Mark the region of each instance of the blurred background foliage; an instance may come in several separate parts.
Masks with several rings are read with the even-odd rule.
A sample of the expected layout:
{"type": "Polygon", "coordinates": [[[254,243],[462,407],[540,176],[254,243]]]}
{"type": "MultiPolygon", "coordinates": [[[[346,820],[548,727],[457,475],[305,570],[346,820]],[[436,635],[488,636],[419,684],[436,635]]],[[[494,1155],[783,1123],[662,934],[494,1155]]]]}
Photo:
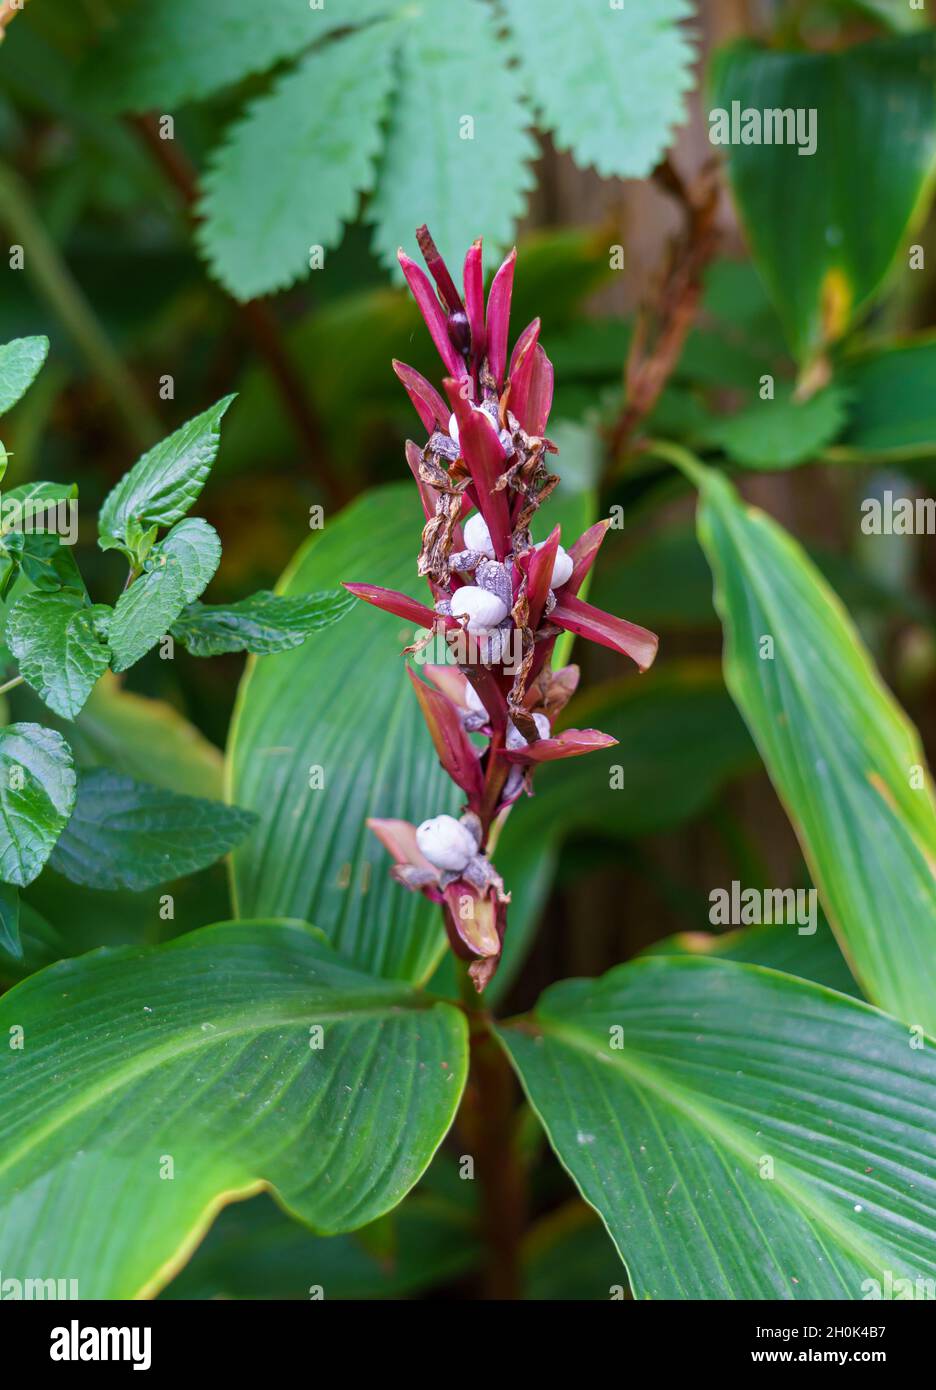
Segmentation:
{"type": "MultiPolygon", "coordinates": [[[[432,348],[393,272],[395,249],[425,220],[454,262],[479,233],[490,256],[518,239],[514,333],[537,314],[558,381],[553,420],[569,532],[618,509],[589,597],[661,633],[660,662],[640,680],[597,647],[575,653],[585,668],[575,719],[615,733],[625,790],[610,792],[601,760],[564,763],[539,773],[537,797],[513,811],[497,855],[515,899],[497,1005],[506,1013],[529,1007],[551,980],[601,971],[648,948],[733,951],[799,972],[789,937],[767,927],[715,946],[703,938],[713,885],[806,886],[809,877],[795,837],[721,677],[721,631],[686,481],[646,446],[654,436],[682,442],[723,471],[802,542],[852,614],[884,675],[932,751],[936,740],[936,564],[931,536],[864,536],[859,511],[865,497],[922,495],[936,487],[936,261],[931,200],[936,153],[936,45],[928,16],[901,0],[635,0],[609,42],[598,0],[330,0],[318,10],[285,0],[32,0],[21,14],[0,11],[0,341],[45,332],[53,352],[36,385],[3,423],[10,481],[78,480],[83,567],[92,593],[116,591],[119,561],[94,547],[94,516],[107,491],[143,448],[229,390],[238,390],[203,507],[226,547],[212,602],[273,585],[309,531],[310,507],[326,516],[370,488],[404,477],[403,444],[417,423],[389,365],[398,356],[436,379],[432,348]],[[816,156],[757,145],[712,149],[708,111],[732,104],[820,109],[816,156]],[[661,391],[648,389],[646,364],[663,366],[661,391]],[[452,133],[467,113],[477,121],[473,140],[452,133]],[[24,246],[24,269],[10,268],[6,246],[24,246]],[[768,408],[758,394],[765,373],[777,382],[768,408]]],[[[457,1180],[457,1140],[398,1213],[353,1236],[316,1240],[262,1199],[228,1210],[167,1296],[308,1296],[310,1267],[332,1296],[393,1296],[472,1279],[477,1253],[470,1184],[457,1180]]],[[[116,767],[154,783],[217,798],[242,660],[195,661],[182,652],[170,663],[151,653],[127,678],[103,680],[70,736],[81,763],[116,767]]],[[[3,981],[100,944],[159,939],[232,915],[225,873],[213,869],[174,886],[175,919],[161,920],[157,894],[93,893],[47,873],[23,896],[24,961],[0,958],[3,981]]],[[[537,1215],[523,1257],[530,1297],[604,1297],[622,1271],[595,1217],[569,1191],[530,1128],[537,1215]]],[[[842,989],[851,978],[825,927],[808,973],[842,989]]],[[[25,689],[8,697],[12,718],[51,717],[25,689]]],[[[366,673],[373,683],[403,678],[379,658],[366,673]]]]}

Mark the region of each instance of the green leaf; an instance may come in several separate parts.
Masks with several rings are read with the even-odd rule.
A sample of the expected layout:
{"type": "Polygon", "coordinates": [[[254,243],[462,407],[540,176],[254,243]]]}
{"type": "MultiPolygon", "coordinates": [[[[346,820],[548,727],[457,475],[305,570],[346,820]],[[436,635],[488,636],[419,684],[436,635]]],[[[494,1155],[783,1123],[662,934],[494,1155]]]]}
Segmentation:
{"type": "Polygon", "coordinates": [[[215,529],[201,518],[188,518],[174,526],[162,540],[151,549],[146,565],[151,569],[176,560],[180,566],[184,598],[187,605],[197,600],[217,571],[222,553],[221,541],[215,529]]]}
{"type": "Polygon", "coordinates": [[[107,605],[89,605],[82,595],[65,590],[52,593],[34,591],[19,599],[9,613],[5,640],[20,667],[20,673],[52,710],[67,719],[74,719],[85,703],[98,678],[108,666],[110,658],[106,637],[112,611],[107,605]]]}
{"type": "Polygon", "coordinates": [[[467,1063],[466,1026],[459,1010],[357,972],[304,926],[263,921],[208,927],[163,946],[100,951],[33,976],[0,999],[0,1032],[15,1024],[24,1029],[25,1047],[0,1051],[4,1103],[0,1116],[0,1223],[5,1277],[34,1276],[38,1268],[77,1279],[82,1298],[128,1298],[157,1292],[185,1262],[222,1205],[270,1187],[288,1211],[324,1235],[361,1227],[395,1206],[423,1173],[452,1120],[463,1088],[467,1063]],[[101,1222],[103,1210],[122,1212],[122,1220],[101,1222]]]}
{"type": "Polygon", "coordinates": [[[930,778],[916,732],[882,682],[845,610],[797,543],[765,514],[742,505],[730,483],[710,469],[692,470],[701,488],[699,535],[715,577],[716,602],[725,630],[724,678],[751,731],[772,780],[792,822],[829,919],[866,995],[909,1023],[936,1025],[936,815],[930,778]]]}
{"type": "Polygon", "coordinates": [[[0,414],[5,413],[25,394],[45,362],[49,348],[49,339],[43,335],[16,339],[0,346],[0,414]]]}
{"type": "Polygon", "coordinates": [[[214,275],[236,297],[243,300],[284,288],[309,273],[312,247],[331,248],[338,244],[344,224],[353,217],[360,194],[373,186],[375,162],[393,76],[393,29],[376,24],[311,54],[282,78],[228,132],[203,181],[198,239],[214,275]]]}
{"type": "Polygon", "coordinates": [[[936,90],[932,77],[936,38],[933,32],[883,39],[832,52],[768,51],[746,41],[717,53],[712,74],[712,108],[730,113],[734,101],[744,110],[816,111],[816,153],[802,156],[796,144],[731,144],[728,168],[735,196],[755,260],[773,297],[795,356],[802,361],[843,335],[874,298],[897,256],[904,257],[911,229],[923,215],[936,152],[936,90]]]}
{"type": "Polygon", "coordinates": [[[212,94],[252,73],[261,73],[282,59],[302,51],[335,30],[395,11],[401,0],[339,0],[314,8],[305,0],[268,0],[259,8],[254,0],[201,0],[194,6],[187,0],[151,0],[146,5],[134,7],[106,37],[82,72],[82,91],[96,108],[112,111],[164,111],[212,94]]]}
{"type": "Polygon", "coordinates": [[[310,594],[286,598],[267,591],[259,591],[246,599],[227,605],[192,604],[170,630],[193,656],[206,657],[232,652],[248,652],[259,655],[273,654],[300,646],[311,632],[330,626],[339,620],[354,606],[355,600],[343,591],[310,594]]]}
{"type": "Polygon", "coordinates": [[[74,501],[79,493],[76,484],[65,485],[38,481],[2,491],[2,529],[4,533],[31,527],[34,533],[41,534],[61,529],[59,521],[59,504],[74,501]]]}
{"type": "MultiPolygon", "coordinates": [[[[267,1196],[226,1207],[187,1268],[172,1282],[164,1298],[205,1300],[215,1298],[309,1300],[311,1280],[322,1288],[325,1300],[403,1298],[438,1283],[454,1280],[468,1273],[480,1260],[481,1248],[469,1214],[460,1206],[424,1190],[422,1183],[398,1208],[375,1225],[391,1222],[391,1248],[386,1252],[370,1248],[369,1239],[376,1231],[374,1225],[345,1236],[318,1237],[280,1210],[267,1196]]],[[[602,1231],[602,1237],[616,1261],[611,1245],[602,1231]]]]}
{"type": "MultiPolygon", "coordinates": [[[[5,982],[16,982],[41,969],[68,954],[67,945],[58,932],[36,911],[27,902],[19,901],[18,941],[15,948],[0,941],[0,978],[5,982]]],[[[0,890],[0,895],[9,888],[6,884],[0,890]]],[[[15,894],[17,889],[8,889],[15,894]]]]}
{"type": "MultiPolygon", "coordinates": [[[[261,825],[233,858],[233,887],[239,916],[282,915],[318,919],[337,948],[373,973],[421,982],[430,974],[445,948],[438,908],[390,880],[390,859],[365,824],[368,816],[420,821],[430,814],[457,811],[458,795],[441,769],[405,673],[402,650],[413,638],[413,628],[361,602],[337,625],[312,635],[300,649],[250,663],[240,690],[229,745],[229,784],[233,801],[257,811],[261,825]],[[317,768],[325,786],[314,787],[317,768]]],[[[429,589],[415,574],[423,517],[411,483],[376,490],[358,499],[300,549],[279,587],[287,598],[336,587],[342,580],[371,582],[426,598],[429,589]]]]}
{"type": "Polygon", "coordinates": [[[52,854],[51,866],[75,883],[110,892],[122,888],[139,892],[201,870],[224,856],[250,832],[257,819],[251,812],[217,802],[177,794],[101,767],[81,773],[74,811],[52,854]]]}
{"type": "Polygon", "coordinates": [[[16,723],[0,729],[0,881],[25,886],[36,878],[47,861],[75,803],[76,781],[70,749],[59,733],[33,723],[16,723]]]}
{"type": "MultiPolygon", "coordinates": [[[[85,586],[75,559],[73,546],[65,543],[53,532],[39,532],[33,534],[13,533],[21,537],[22,543],[19,559],[23,572],[36,588],[49,592],[69,588],[80,594],[85,594],[85,586]]],[[[8,535],[7,544],[13,538],[8,535]]]]}
{"type": "Polygon", "coordinates": [[[559,149],[571,151],[578,165],[593,165],[603,177],[646,178],[659,161],[670,142],[674,127],[685,120],[684,96],[692,87],[693,50],[688,34],[678,23],[693,16],[693,6],[686,0],[627,0],[619,7],[611,7],[607,0],[565,0],[562,5],[546,6],[539,0],[504,0],[518,61],[529,93],[559,149]]]}
{"type": "Polygon", "coordinates": [[[377,185],[367,216],[376,224],[374,246],[383,262],[397,270],[396,248],[411,243],[416,223],[428,223],[439,250],[452,266],[460,266],[470,241],[483,235],[491,256],[510,242],[534,180],[529,165],[538,151],[526,129],[531,119],[521,100],[516,78],[507,65],[508,52],[498,38],[488,5],[466,0],[453,7],[448,0],[424,0],[407,19],[399,60],[399,92],[393,104],[377,185]]]}
{"type": "Polygon", "coordinates": [[[804,979],[842,993],[859,996],[847,964],[825,919],[821,918],[815,934],[799,934],[795,925],[767,924],[743,928],[716,935],[706,932],[683,932],[654,943],[643,955],[681,955],[704,956],[762,966],[804,979]]]}
{"type": "Polygon", "coordinates": [[[113,671],[122,672],[139,660],[168,632],[186,604],[186,582],[178,559],[170,554],[163,565],[145,572],[122,593],[115,607],[109,633],[109,640],[113,656],[113,671]]]}
{"type": "Polygon", "coordinates": [[[8,883],[0,883],[0,951],[9,954],[19,961],[23,955],[23,948],[20,937],[20,901],[18,888],[8,883]]]}
{"type": "Polygon", "coordinates": [[[933,1047],[912,1047],[906,1028],[867,1005],[771,970],[721,960],[650,958],[613,970],[601,979],[567,981],[548,989],[531,1018],[499,1033],[554,1147],[586,1199],[599,1211],[627,1266],[635,1298],[860,1300],[884,1269],[908,1278],[936,1274],[936,1183],[930,1130],[936,1075],[933,1047]]]}
{"type": "Polygon", "coordinates": [[[223,755],[171,704],[123,689],[120,680],[106,672],[68,733],[76,760],[82,767],[103,765],[137,779],[178,792],[220,801],[223,797],[223,755]]]}
{"type": "Polygon", "coordinates": [[[103,549],[117,548],[126,543],[129,524],[170,526],[182,518],[200,495],[218,450],[220,439],[220,421],[234,398],[230,394],[193,419],[148,451],[115,486],[104,501],[99,518],[100,543],[103,549]]]}
{"type": "Polygon", "coordinates": [[[843,362],[839,377],[851,394],[853,402],[844,442],[846,449],[865,455],[879,455],[894,460],[936,456],[936,336],[926,335],[910,340],[867,349],[843,362]]]}
{"type": "Polygon", "coordinates": [[[830,387],[801,402],[796,401],[791,386],[779,384],[774,400],[760,400],[732,416],[716,420],[703,431],[704,442],[722,448],[730,458],[743,466],[765,470],[786,468],[811,461],[840,434],[846,419],[846,394],[836,387],[830,387]]]}

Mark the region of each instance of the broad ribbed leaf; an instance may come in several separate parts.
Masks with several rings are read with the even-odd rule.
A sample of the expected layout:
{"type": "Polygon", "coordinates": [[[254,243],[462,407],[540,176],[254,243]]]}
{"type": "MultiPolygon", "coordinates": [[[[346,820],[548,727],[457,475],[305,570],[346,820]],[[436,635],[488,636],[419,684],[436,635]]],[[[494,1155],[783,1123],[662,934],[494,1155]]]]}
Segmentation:
{"type": "Polygon", "coordinates": [[[836,940],[822,915],[813,934],[801,934],[794,923],[759,925],[732,930],[718,935],[705,931],[682,932],[654,944],[643,954],[704,956],[768,967],[847,994],[860,995],[836,940]]]}
{"type": "MultiPolygon", "coordinates": [[[[430,973],[445,946],[437,907],[391,881],[389,857],[365,825],[367,817],[390,817],[418,822],[433,814],[457,812],[460,798],[442,771],[405,672],[402,649],[413,640],[413,627],[361,602],[337,625],[309,637],[300,649],[250,663],[239,696],[229,749],[231,799],[259,813],[260,825],[233,857],[233,883],[239,916],[296,916],[317,921],[338,949],[365,969],[392,977],[422,980],[430,973]]],[[[415,575],[422,516],[415,487],[404,483],[365,494],[300,550],[280,586],[287,598],[336,587],[343,580],[372,582],[426,598],[428,586],[415,575]]]]}
{"type": "Polygon", "coordinates": [[[186,582],[179,559],[170,553],[166,558],[166,562],[144,572],[122,593],[115,606],[109,630],[109,641],[113,657],[112,665],[115,672],[125,671],[139,660],[166,634],[186,605],[186,582]]]}
{"type": "Polygon", "coordinates": [[[770,111],[815,112],[816,151],[801,156],[797,143],[734,143],[726,149],[733,189],[755,259],[777,307],[794,354],[804,360],[824,344],[840,337],[875,295],[898,254],[906,255],[908,231],[925,210],[924,196],[936,157],[936,85],[933,81],[936,35],[931,32],[879,40],[831,52],[768,50],[746,42],[720,52],[713,73],[712,109],[770,111]]]}
{"type": "Polygon", "coordinates": [[[107,669],[110,659],[106,635],[112,611],[107,605],[89,605],[81,595],[68,590],[55,592],[31,592],[17,601],[8,615],[5,639],[20,668],[20,673],[52,711],[72,720],[80,712],[100,675],[107,669]]]}
{"type": "Polygon", "coordinates": [[[250,812],[222,803],[181,795],[100,767],[81,774],[74,811],[52,854],[51,866],[75,883],[106,891],[124,888],[138,892],[197,871],[214,863],[248,835],[256,820],[250,812]]]}
{"type": "Polygon", "coordinates": [[[866,995],[909,1023],[936,1028],[936,817],[931,782],[917,734],[881,680],[845,610],[797,543],[765,514],[742,505],[730,484],[713,470],[694,468],[691,474],[701,486],[699,534],[714,574],[716,603],[725,629],[725,680],[750,729],[776,789],[790,817],[831,924],[866,995]]]}
{"type": "Polygon", "coordinates": [[[375,246],[384,263],[395,268],[397,247],[411,245],[416,224],[427,222],[440,251],[453,269],[460,269],[467,247],[477,235],[486,238],[489,255],[510,242],[533,180],[528,166],[537,149],[526,129],[530,122],[515,77],[507,67],[507,51],[496,35],[489,7],[478,0],[424,0],[407,19],[400,54],[399,90],[393,104],[375,195],[367,212],[376,225],[375,246]]]}
{"type": "Polygon", "coordinates": [[[200,494],[218,450],[220,439],[220,421],[233,399],[232,395],[224,398],[148,451],[116,485],[105,500],[99,516],[99,529],[102,548],[109,549],[126,540],[128,524],[133,521],[145,527],[150,525],[171,526],[185,515],[200,494]]]}
{"type": "Polygon", "coordinates": [[[60,734],[34,723],[16,723],[0,729],[0,881],[25,886],[37,877],[49,857],[75,803],[76,781],[70,749],[60,734]]]}
{"type": "Polygon", "coordinates": [[[309,274],[312,247],[331,248],[339,241],[344,224],[353,216],[361,192],[371,188],[383,119],[393,76],[393,31],[384,25],[374,25],[308,56],[251,106],[247,115],[230,129],[204,180],[199,241],[215,276],[233,294],[243,300],[280,289],[309,274]]]}
{"type": "Polygon", "coordinates": [[[82,74],[84,89],[93,105],[116,111],[170,110],[196,98],[207,96],[251,73],[262,72],[281,59],[298,53],[335,30],[393,11],[401,0],[332,0],[315,7],[306,0],[268,0],[260,7],[252,0],[153,0],[133,8],[116,28],[110,30],[82,74]]]}
{"type": "Polygon", "coordinates": [[[259,655],[268,655],[298,647],[311,632],[328,626],[342,618],[356,601],[343,591],[312,594],[286,598],[267,591],[259,591],[243,600],[227,605],[192,604],[172,626],[172,634],[194,656],[205,657],[244,651],[259,655]]]}
{"type": "Polygon", "coordinates": [[[578,164],[594,166],[603,177],[645,178],[668,147],[674,127],[685,119],[684,95],[691,89],[693,52],[688,31],[678,23],[693,16],[690,0],[626,0],[612,7],[607,0],[563,0],[562,4],[544,5],[541,0],[505,0],[505,7],[525,84],[560,150],[570,149],[578,164]]]}
{"type": "Polygon", "coordinates": [[[5,413],[21,398],[32,383],[45,361],[49,348],[49,340],[44,335],[13,340],[0,346],[0,414],[5,413]]]}
{"type": "Polygon", "coordinates": [[[906,1027],[864,1004],[777,972],[725,961],[651,958],[613,970],[599,981],[569,980],[546,991],[533,1015],[500,1033],[555,1150],[588,1201],[598,1209],[628,1268],[635,1297],[702,1299],[862,1299],[872,1278],[936,1276],[936,1151],[931,1124],[936,1096],[936,1060],[931,1042],[913,1047],[906,1027]]]}
{"type": "Polygon", "coordinates": [[[69,961],[34,976],[0,999],[0,1030],[5,1038],[13,1024],[24,1029],[25,1047],[0,1050],[4,1103],[0,1112],[0,1240],[4,1277],[34,1277],[39,1270],[77,1279],[82,1299],[155,1293],[180,1268],[222,1205],[270,1186],[293,1213],[324,1235],[360,1227],[396,1205],[424,1171],[454,1116],[466,1073],[466,1028],[459,1011],[350,968],[309,928],[266,921],[207,927],[159,948],[123,948],[69,961]]]}

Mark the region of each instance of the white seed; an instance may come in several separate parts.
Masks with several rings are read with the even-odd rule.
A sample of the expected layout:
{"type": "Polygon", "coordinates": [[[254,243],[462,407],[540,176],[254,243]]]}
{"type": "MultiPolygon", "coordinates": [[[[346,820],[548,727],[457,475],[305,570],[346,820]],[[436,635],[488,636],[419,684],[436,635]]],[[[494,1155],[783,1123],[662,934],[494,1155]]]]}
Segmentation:
{"type": "Polygon", "coordinates": [[[487,715],[487,710],[471,683],[466,680],[465,693],[465,701],[468,709],[475,713],[487,715]]]}
{"type": "Polygon", "coordinates": [[[465,522],[463,530],[465,545],[468,550],[480,552],[488,558],[493,559],[495,554],[492,540],[488,526],[481,514],[477,511],[465,522]]]}
{"type": "Polygon", "coordinates": [[[416,829],[416,840],[419,850],[436,868],[452,872],[461,872],[476,854],[476,844],[468,829],[452,816],[443,814],[423,822],[416,829]]]}
{"type": "MultiPolygon", "coordinates": [[[[560,587],[567,582],[573,572],[574,562],[572,558],[560,544],[557,549],[549,588],[555,589],[560,587]]],[[[535,548],[539,549],[547,542],[539,542],[535,548]]]]}
{"type": "Polygon", "coordinates": [[[448,434],[457,445],[459,442],[459,431],[456,416],[452,412],[448,425],[448,434]]]}
{"type": "MultiPolygon", "coordinates": [[[[506,745],[508,750],[513,751],[527,747],[527,739],[511,720],[507,727],[506,745]]],[[[540,712],[532,714],[539,738],[549,738],[551,733],[548,717],[540,712]]]]}
{"type": "Polygon", "coordinates": [[[468,631],[474,633],[483,633],[495,627],[507,616],[509,611],[506,604],[494,594],[478,586],[467,585],[457,590],[451,601],[452,615],[457,618],[466,618],[468,631]]]}

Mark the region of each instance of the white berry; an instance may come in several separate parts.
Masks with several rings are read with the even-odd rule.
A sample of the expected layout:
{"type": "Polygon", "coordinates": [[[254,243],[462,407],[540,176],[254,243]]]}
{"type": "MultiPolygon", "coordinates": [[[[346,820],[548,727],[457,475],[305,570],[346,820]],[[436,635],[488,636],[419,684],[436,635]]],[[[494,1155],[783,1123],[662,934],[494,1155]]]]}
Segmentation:
{"type": "Polygon", "coordinates": [[[416,829],[416,840],[418,848],[434,867],[451,872],[461,872],[475,856],[477,847],[474,839],[466,827],[450,815],[443,814],[423,822],[416,829]]]}
{"type": "Polygon", "coordinates": [[[492,540],[488,526],[483,517],[480,513],[473,513],[465,523],[463,529],[465,545],[468,550],[480,552],[488,558],[493,559],[495,554],[492,540]]]}
{"type": "Polygon", "coordinates": [[[457,420],[454,412],[450,417],[448,425],[448,434],[457,445],[460,442],[459,437],[459,432],[457,420]]]}
{"type": "MultiPolygon", "coordinates": [[[[506,746],[508,750],[513,751],[528,747],[527,739],[511,720],[507,728],[506,746]]],[[[551,733],[549,721],[545,714],[538,712],[532,715],[539,738],[549,738],[551,733]]]]}
{"type": "MultiPolygon", "coordinates": [[[[549,588],[556,589],[565,584],[571,576],[574,568],[574,561],[567,551],[560,545],[557,549],[549,588]]],[[[539,542],[535,548],[539,549],[547,542],[539,542]]]]}
{"type": "Polygon", "coordinates": [[[471,683],[466,681],[465,692],[465,701],[468,709],[475,713],[487,715],[487,710],[471,683]]]}
{"type": "Polygon", "coordinates": [[[494,594],[478,586],[466,585],[457,590],[451,601],[451,611],[454,618],[467,618],[467,631],[474,633],[484,633],[495,627],[507,616],[509,611],[506,604],[494,594]]]}

